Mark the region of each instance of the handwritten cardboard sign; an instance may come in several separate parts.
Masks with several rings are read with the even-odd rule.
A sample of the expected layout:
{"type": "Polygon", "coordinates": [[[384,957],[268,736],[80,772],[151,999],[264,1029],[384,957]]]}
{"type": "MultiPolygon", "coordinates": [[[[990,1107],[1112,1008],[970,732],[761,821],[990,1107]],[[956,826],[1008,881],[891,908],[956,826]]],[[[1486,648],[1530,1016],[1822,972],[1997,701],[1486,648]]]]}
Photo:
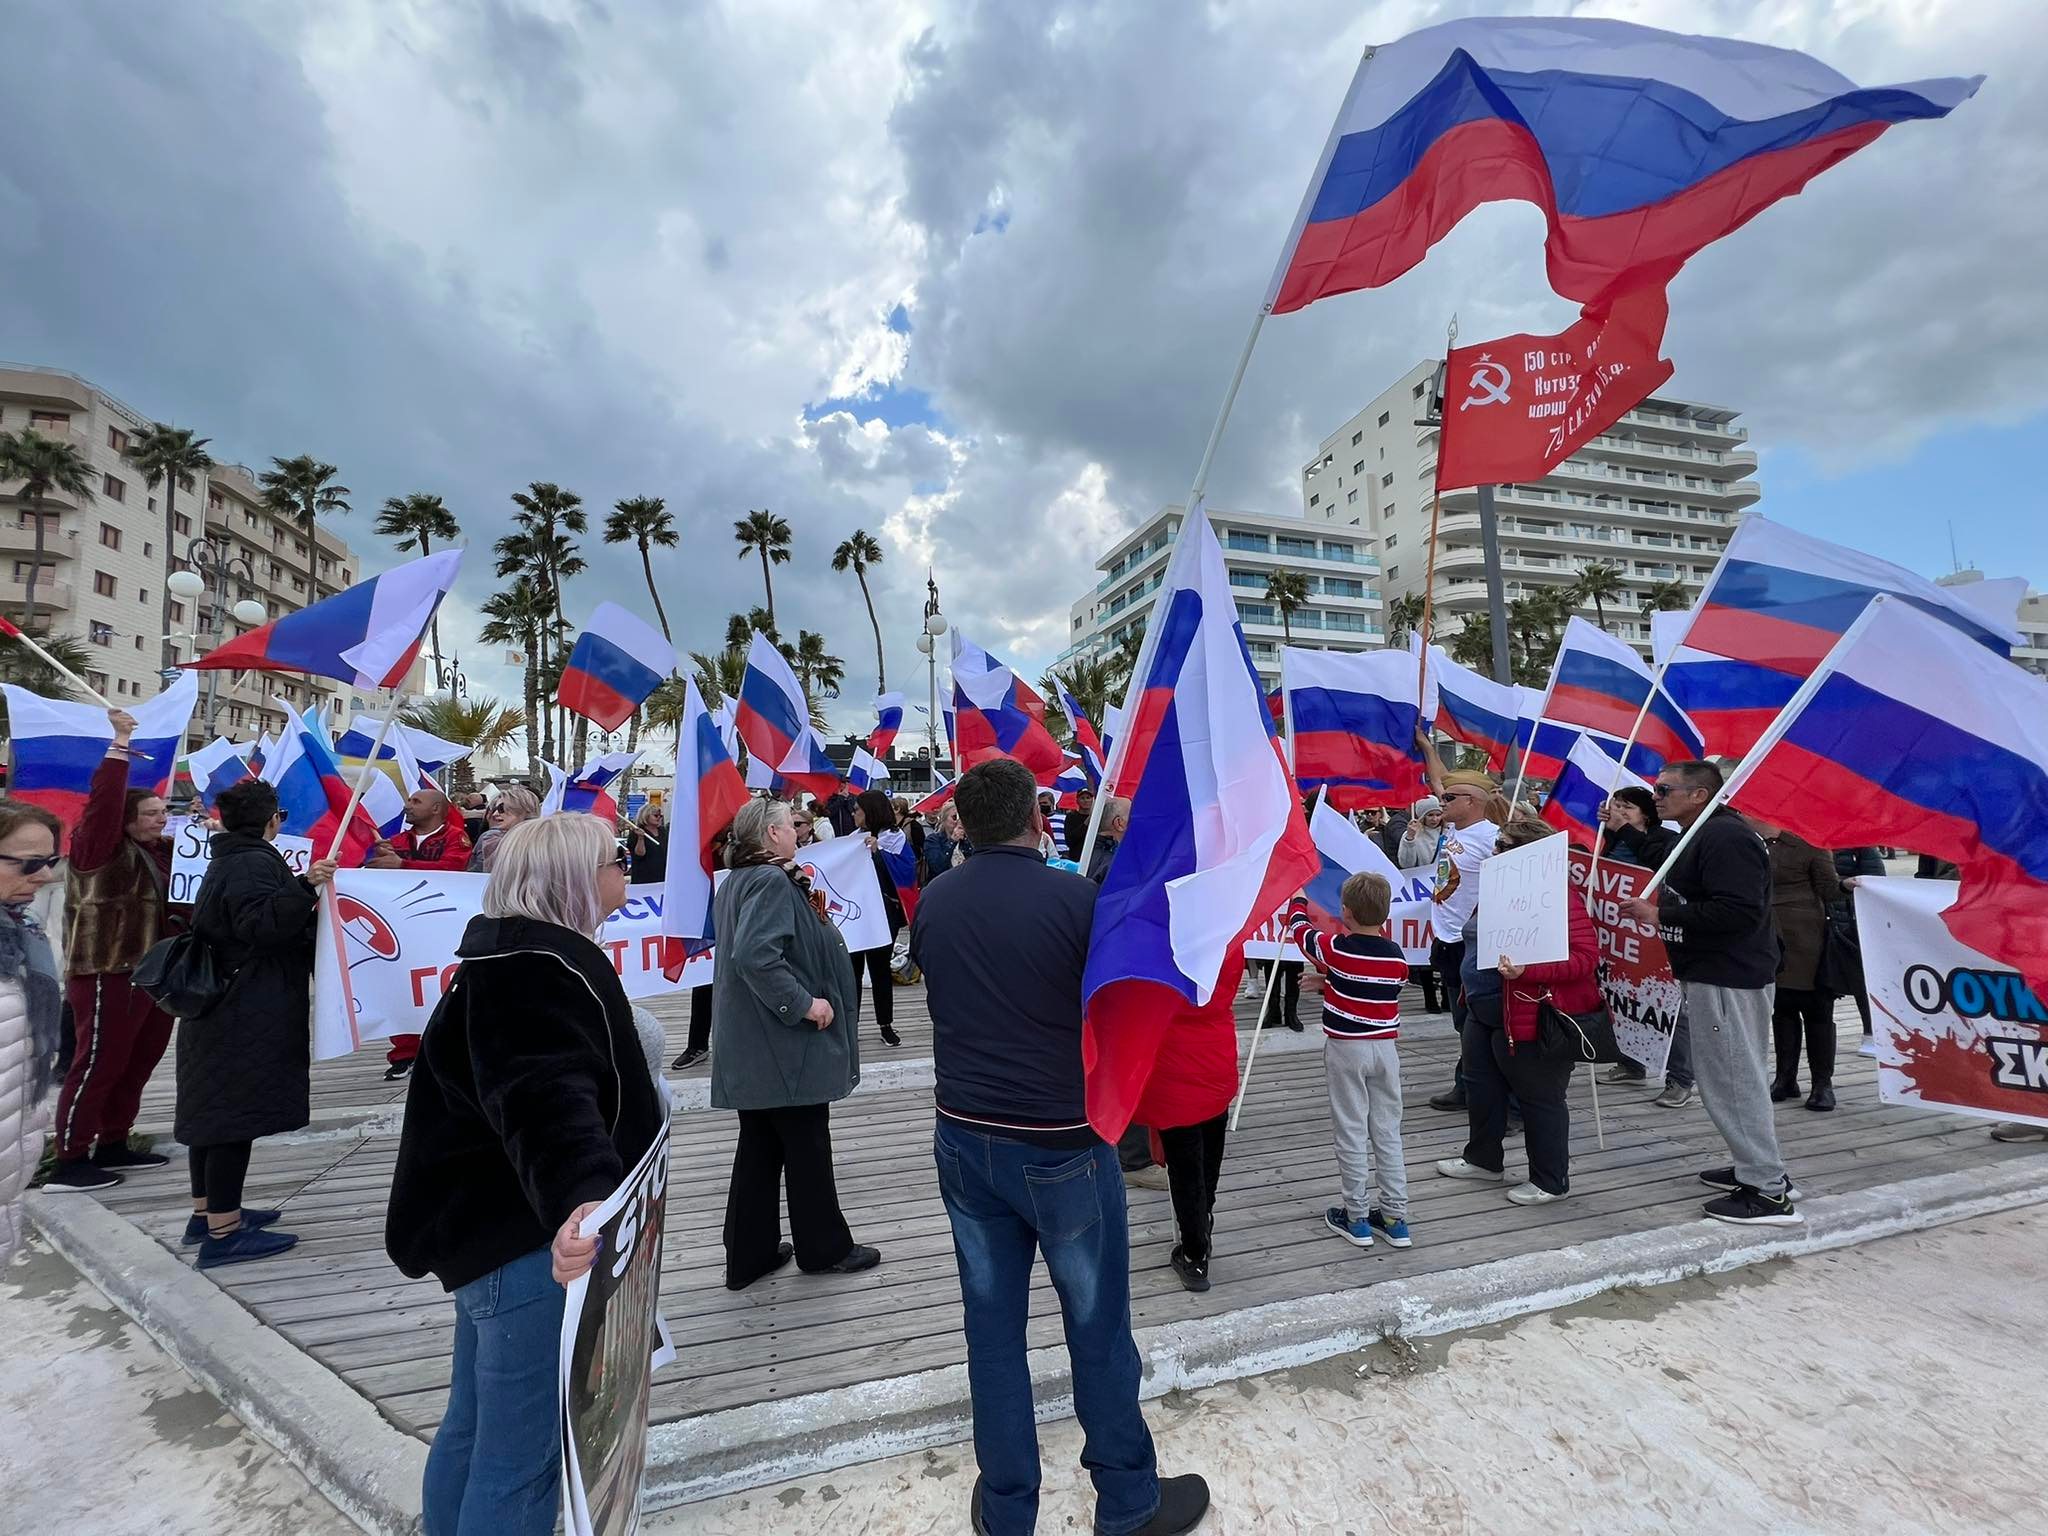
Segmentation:
{"type": "Polygon", "coordinates": [[[1520,966],[1562,961],[1568,954],[1569,842],[1562,836],[1551,836],[1515,849],[1493,854],[1480,865],[1477,947],[1481,963],[1490,965],[1502,957],[1520,966]]]}

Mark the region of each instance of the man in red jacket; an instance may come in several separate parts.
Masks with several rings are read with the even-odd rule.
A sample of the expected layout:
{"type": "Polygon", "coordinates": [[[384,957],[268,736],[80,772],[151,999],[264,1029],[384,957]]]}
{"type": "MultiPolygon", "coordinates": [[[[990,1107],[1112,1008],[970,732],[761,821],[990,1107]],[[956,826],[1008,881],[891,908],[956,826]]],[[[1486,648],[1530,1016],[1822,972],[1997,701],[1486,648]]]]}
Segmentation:
{"type": "MultiPolygon", "coordinates": [[[[472,846],[462,815],[439,789],[420,787],[405,802],[406,830],[374,846],[366,868],[464,871],[467,866],[472,846]]],[[[421,1036],[415,1034],[392,1035],[385,1081],[395,1081],[407,1077],[417,1055],[421,1036]]]]}

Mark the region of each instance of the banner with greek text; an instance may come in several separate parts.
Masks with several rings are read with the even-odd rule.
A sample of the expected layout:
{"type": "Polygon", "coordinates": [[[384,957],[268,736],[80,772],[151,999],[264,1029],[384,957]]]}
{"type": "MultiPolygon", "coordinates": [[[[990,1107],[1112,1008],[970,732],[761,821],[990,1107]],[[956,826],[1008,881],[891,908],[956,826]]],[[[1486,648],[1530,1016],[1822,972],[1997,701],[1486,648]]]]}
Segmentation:
{"type": "MultiPolygon", "coordinates": [[[[174,840],[173,860],[167,898],[171,904],[190,904],[196,900],[198,889],[211,863],[210,840],[215,828],[204,818],[176,822],[169,830],[174,840]]],[[[312,862],[311,839],[280,834],[273,844],[295,874],[304,875],[312,862]]]]}
{"type": "Polygon", "coordinates": [[[1988,1118],[2048,1125],[2048,1008],[2017,971],[1957,942],[1940,918],[1960,889],[1951,881],[1864,877],[1854,890],[1857,924],[1879,1067],[1881,1101],[1988,1118]]]}
{"type": "MultiPolygon", "coordinates": [[[[1642,1065],[1652,1078],[1663,1075],[1682,1002],[1682,990],[1671,969],[1665,947],[1655,930],[1628,919],[1621,907],[1647,883],[1651,872],[1645,868],[1602,860],[1591,910],[1600,950],[1599,981],[1613,1021],[1616,1040],[1622,1052],[1642,1065]]],[[[1575,847],[1571,853],[1572,899],[1582,900],[1591,868],[1591,854],[1575,847]]]]}
{"type": "MultiPolygon", "coordinates": [[[[351,869],[339,870],[321,906],[315,961],[312,1010],[314,1060],[348,1055],[368,1041],[422,1031],[457,965],[456,949],[469,922],[480,910],[488,875],[434,871],[351,869]]],[[[871,852],[858,837],[803,849],[803,866],[852,952],[889,945],[891,936],[871,852]]],[[[630,886],[627,903],[606,921],[596,940],[617,969],[628,997],[636,1000],[710,983],[715,955],[700,956],[672,984],[662,976],[662,885],[630,886]]]]}

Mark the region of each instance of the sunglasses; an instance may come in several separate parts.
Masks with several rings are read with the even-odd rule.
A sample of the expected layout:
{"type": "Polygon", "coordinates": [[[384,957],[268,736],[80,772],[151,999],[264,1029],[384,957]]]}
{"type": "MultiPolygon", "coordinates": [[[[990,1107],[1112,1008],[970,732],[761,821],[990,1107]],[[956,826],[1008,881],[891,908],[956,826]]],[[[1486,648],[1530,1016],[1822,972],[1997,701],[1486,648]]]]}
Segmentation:
{"type": "Polygon", "coordinates": [[[31,857],[0,855],[0,861],[15,865],[23,876],[32,876],[57,866],[62,862],[63,854],[54,854],[49,856],[31,857]]]}
{"type": "Polygon", "coordinates": [[[614,867],[624,870],[630,870],[632,859],[630,847],[622,841],[615,844],[615,858],[600,868],[610,868],[614,867]]]}

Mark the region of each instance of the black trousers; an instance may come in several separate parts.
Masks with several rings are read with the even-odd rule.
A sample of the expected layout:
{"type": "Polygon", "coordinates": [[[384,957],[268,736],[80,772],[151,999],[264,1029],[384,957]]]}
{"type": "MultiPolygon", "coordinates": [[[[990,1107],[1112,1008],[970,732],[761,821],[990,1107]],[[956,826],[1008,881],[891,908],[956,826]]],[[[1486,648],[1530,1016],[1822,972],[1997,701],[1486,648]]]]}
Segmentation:
{"type": "Polygon", "coordinates": [[[713,985],[705,984],[692,989],[686,1049],[692,1051],[709,1050],[713,1012],[713,985]]]}
{"type": "Polygon", "coordinates": [[[863,972],[871,985],[874,998],[874,1013],[877,1025],[893,1027],[893,979],[890,968],[893,948],[886,946],[851,955],[853,968],[855,1021],[857,1026],[861,1003],[863,972]]]}
{"type": "Polygon", "coordinates": [[[738,1111],[739,1130],[724,1222],[727,1285],[745,1285],[775,1267],[781,1236],[781,1198],[786,1181],[790,1234],[798,1265],[805,1270],[824,1270],[846,1257],[854,1243],[838,1202],[830,1141],[829,1104],[738,1111]]]}
{"type": "Polygon", "coordinates": [[[1433,937],[1431,952],[1431,965],[1441,980],[1452,1017],[1453,1025],[1461,1040],[1461,1052],[1454,1076],[1454,1088],[1460,1092],[1467,1091],[1468,1068],[1464,1058],[1463,1044],[1468,1020],[1468,1011],[1463,992],[1462,965],[1465,949],[1465,942],[1449,943],[1433,937]]]}
{"type": "Polygon", "coordinates": [[[1184,1252],[1195,1264],[1208,1261],[1216,1192],[1223,1156],[1228,1112],[1196,1125],[1159,1130],[1159,1134],[1168,1171],[1172,1202],[1184,1252]]]}
{"type": "Polygon", "coordinates": [[[1441,1012],[1444,1006],[1443,997],[1444,985],[1433,964],[1410,965],[1410,979],[1422,989],[1426,1012],[1441,1012]]]}
{"type": "Polygon", "coordinates": [[[1280,967],[1280,975],[1272,985],[1276,995],[1269,1007],[1261,998],[1262,1006],[1266,1008],[1262,1027],[1271,1027],[1286,1024],[1298,1018],[1298,1008],[1304,962],[1296,961],[1270,961],[1264,963],[1269,967],[1276,964],[1280,967]]]}
{"type": "Polygon", "coordinates": [[[1496,1173],[1504,1168],[1504,1138],[1511,1094],[1522,1116],[1531,1183],[1548,1192],[1562,1195],[1569,1191],[1569,1114],[1566,1096],[1574,1065],[1572,1056],[1542,1057],[1535,1041],[1517,1043],[1511,1053],[1506,1031],[1473,1016],[1465,1024],[1462,1058],[1468,1113],[1469,1139],[1462,1154],[1466,1162],[1496,1173]]]}
{"type": "Polygon", "coordinates": [[[1127,1128],[1117,1145],[1120,1168],[1126,1172],[1139,1171],[1153,1167],[1149,1128],[1133,1122],[1127,1128]]]}
{"type": "Polygon", "coordinates": [[[218,1215],[237,1212],[241,1207],[244,1183],[254,1143],[246,1141],[191,1147],[188,1154],[191,1196],[195,1199],[204,1199],[208,1212],[218,1215]]]}
{"type": "Polygon", "coordinates": [[[1802,1034],[1805,1042],[1813,1087],[1831,1086],[1835,1063],[1836,1045],[1832,995],[1818,990],[1777,988],[1773,1005],[1773,1027],[1777,1077],[1782,1080],[1797,1079],[1802,1034]]]}

